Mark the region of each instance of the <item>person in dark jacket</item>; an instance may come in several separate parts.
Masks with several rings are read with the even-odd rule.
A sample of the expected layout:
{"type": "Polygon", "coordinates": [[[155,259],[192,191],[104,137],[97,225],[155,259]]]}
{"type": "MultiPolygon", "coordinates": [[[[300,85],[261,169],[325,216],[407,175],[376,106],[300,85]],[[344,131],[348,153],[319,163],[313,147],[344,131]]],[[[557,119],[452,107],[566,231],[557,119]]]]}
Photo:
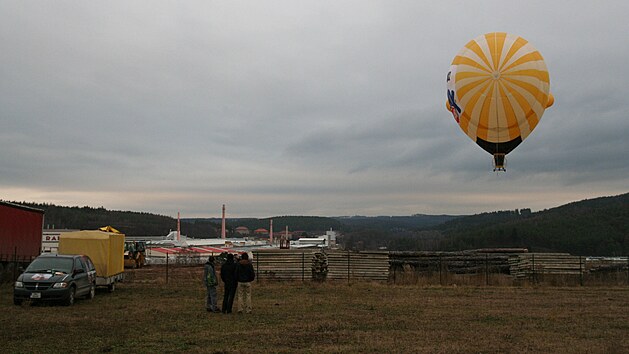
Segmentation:
{"type": "Polygon", "coordinates": [[[238,296],[238,312],[242,314],[243,310],[247,313],[251,313],[252,309],[251,300],[251,283],[255,278],[255,272],[252,264],[249,260],[248,254],[246,252],[242,254],[241,259],[236,266],[236,278],[238,282],[237,290],[238,296]]]}
{"type": "Polygon", "coordinates": [[[205,285],[207,289],[206,310],[209,312],[220,312],[217,306],[217,293],[216,286],[218,285],[218,281],[216,275],[214,265],[215,260],[213,256],[210,256],[204,266],[204,275],[203,280],[205,285]]]}
{"type": "Polygon", "coordinates": [[[220,274],[222,280],[224,284],[224,292],[222,310],[223,313],[231,313],[238,283],[236,277],[236,265],[233,254],[227,254],[225,263],[222,266],[220,274]]]}

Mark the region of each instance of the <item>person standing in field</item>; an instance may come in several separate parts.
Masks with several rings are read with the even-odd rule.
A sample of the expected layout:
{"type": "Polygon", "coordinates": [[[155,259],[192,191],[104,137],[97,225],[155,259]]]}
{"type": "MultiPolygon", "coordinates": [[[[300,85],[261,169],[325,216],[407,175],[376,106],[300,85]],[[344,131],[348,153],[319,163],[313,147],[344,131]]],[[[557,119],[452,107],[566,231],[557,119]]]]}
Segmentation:
{"type": "Polygon", "coordinates": [[[224,284],[224,292],[222,308],[222,313],[231,313],[238,283],[236,276],[236,265],[233,254],[227,254],[225,263],[222,265],[220,273],[221,279],[224,284]]]}
{"type": "Polygon", "coordinates": [[[215,260],[213,256],[210,256],[205,264],[204,269],[204,278],[203,276],[204,284],[207,288],[206,309],[209,312],[220,312],[217,306],[217,293],[216,286],[218,285],[218,281],[216,275],[214,265],[215,260]]]}
{"type": "Polygon", "coordinates": [[[242,254],[241,259],[236,266],[236,278],[238,282],[237,288],[238,298],[238,312],[242,314],[243,310],[247,313],[251,313],[252,309],[251,300],[251,283],[255,278],[255,272],[252,264],[249,259],[248,255],[246,252],[242,254]]]}

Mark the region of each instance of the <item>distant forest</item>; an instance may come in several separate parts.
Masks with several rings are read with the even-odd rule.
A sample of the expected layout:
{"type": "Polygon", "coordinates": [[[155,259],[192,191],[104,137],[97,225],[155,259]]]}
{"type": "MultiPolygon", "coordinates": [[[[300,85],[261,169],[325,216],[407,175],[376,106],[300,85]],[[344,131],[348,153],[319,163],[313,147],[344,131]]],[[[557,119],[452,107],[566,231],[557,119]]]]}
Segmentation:
{"type": "Polygon", "coordinates": [[[494,222],[487,220],[477,223],[475,217],[462,218],[443,225],[443,232],[446,237],[442,246],[448,249],[462,249],[470,247],[501,247],[507,245],[525,247],[537,252],[566,252],[577,255],[595,255],[624,256],[629,255],[629,193],[614,197],[606,197],[572,203],[555,208],[534,213],[502,213],[502,222],[494,222]]]}
{"type": "Polygon", "coordinates": [[[346,248],[359,250],[377,249],[400,250],[438,250],[451,251],[484,248],[507,247],[526,248],[533,252],[567,252],[575,255],[594,256],[629,256],[629,193],[612,197],[604,197],[572,203],[562,206],[533,213],[528,209],[495,212],[459,217],[430,228],[401,230],[374,228],[345,233],[343,240],[346,248]]]}
{"type": "MultiPolygon", "coordinates": [[[[331,229],[342,232],[342,237],[338,240],[344,248],[355,250],[375,250],[380,249],[409,251],[420,250],[440,250],[449,251],[496,247],[509,247],[526,248],[533,252],[565,252],[577,255],[629,256],[629,193],[623,195],[585,200],[537,212],[526,209],[485,213],[470,216],[428,215],[367,217],[363,216],[344,217],[288,216],[274,217],[274,232],[282,232],[288,225],[289,231],[302,231],[304,236],[313,236],[331,229]]],[[[164,235],[177,228],[177,220],[171,217],[140,212],[124,211],[110,211],[103,208],[58,206],[50,204],[13,202],[45,210],[45,228],[94,229],[103,226],[110,225],[131,236],[153,236],[164,235]]],[[[220,235],[221,219],[210,218],[206,219],[181,219],[182,234],[197,238],[214,238],[220,235]]],[[[233,229],[243,225],[252,231],[259,228],[269,229],[270,218],[261,219],[249,218],[235,219],[231,218],[226,220],[229,237],[234,237],[233,229]]]]}
{"type": "MultiPolygon", "coordinates": [[[[288,227],[290,232],[302,231],[305,235],[310,236],[314,234],[323,234],[327,229],[340,230],[342,225],[339,221],[332,218],[313,216],[277,216],[277,217],[257,219],[258,218],[230,218],[226,220],[227,228],[232,230],[240,226],[246,227],[252,232],[257,229],[261,229],[269,230],[270,226],[270,220],[273,219],[273,228],[274,233],[283,232],[288,227]]],[[[212,222],[220,225],[221,220],[216,217],[211,219],[190,219],[187,221],[196,222],[202,221],[207,222],[212,222]]]]}
{"type": "MultiPolygon", "coordinates": [[[[173,230],[177,230],[177,220],[172,217],[141,212],[125,211],[111,211],[101,207],[95,208],[86,206],[80,207],[76,206],[72,207],[58,206],[51,204],[44,204],[21,202],[12,202],[44,210],[44,228],[94,230],[109,225],[130,236],[164,236],[173,230]]],[[[181,229],[182,234],[194,237],[217,237],[217,229],[220,225],[203,221],[196,223],[181,222],[181,229]]]]}

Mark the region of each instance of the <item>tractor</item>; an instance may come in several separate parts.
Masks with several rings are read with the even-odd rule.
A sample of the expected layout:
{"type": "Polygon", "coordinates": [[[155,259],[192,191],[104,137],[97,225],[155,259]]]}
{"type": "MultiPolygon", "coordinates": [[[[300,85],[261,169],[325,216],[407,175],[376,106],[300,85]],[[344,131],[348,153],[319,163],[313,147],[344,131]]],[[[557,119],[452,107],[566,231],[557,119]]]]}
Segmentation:
{"type": "Polygon", "coordinates": [[[124,254],[124,268],[140,268],[145,265],[145,261],[146,243],[143,241],[125,241],[124,254]]]}

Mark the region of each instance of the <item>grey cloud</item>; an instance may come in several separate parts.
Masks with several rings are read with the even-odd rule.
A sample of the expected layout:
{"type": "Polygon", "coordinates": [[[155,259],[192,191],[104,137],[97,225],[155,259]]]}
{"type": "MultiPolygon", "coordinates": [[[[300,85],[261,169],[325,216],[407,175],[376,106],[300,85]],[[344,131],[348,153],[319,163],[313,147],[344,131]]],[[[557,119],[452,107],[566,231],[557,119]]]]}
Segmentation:
{"type": "Polygon", "coordinates": [[[419,3],[415,2],[345,1],[332,3],[275,1],[255,3],[225,2],[133,2],[83,3],[68,1],[45,3],[23,1],[0,3],[0,191],[7,198],[144,210],[172,214],[173,207],[204,217],[212,205],[231,204],[233,214],[248,216],[316,212],[320,214],[457,213],[524,207],[543,208],[582,197],[626,192],[629,161],[623,156],[629,149],[624,135],[629,129],[624,108],[628,24],[625,20],[628,3],[552,2],[536,1],[509,5],[500,1],[419,3]],[[491,158],[462,132],[445,109],[445,74],[455,53],[471,38],[497,29],[519,34],[531,41],[547,60],[556,102],[527,140],[508,157],[508,173],[499,176],[491,172],[491,158]]]}

